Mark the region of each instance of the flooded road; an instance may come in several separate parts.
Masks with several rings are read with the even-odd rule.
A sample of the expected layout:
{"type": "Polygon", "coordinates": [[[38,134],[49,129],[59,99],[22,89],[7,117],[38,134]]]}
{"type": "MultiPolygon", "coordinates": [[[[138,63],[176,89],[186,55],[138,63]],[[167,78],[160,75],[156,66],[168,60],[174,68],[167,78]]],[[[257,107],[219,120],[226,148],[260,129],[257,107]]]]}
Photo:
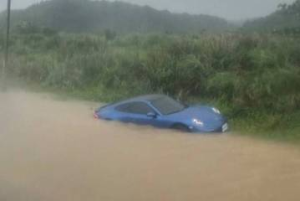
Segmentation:
{"type": "Polygon", "coordinates": [[[93,103],[65,100],[61,100],[46,94],[38,94],[15,91],[0,94],[0,201],[7,201],[181,201],[254,201],[300,201],[300,150],[294,147],[229,135],[209,136],[185,134],[115,123],[100,122],[92,118],[93,109],[97,106],[93,103]]]}

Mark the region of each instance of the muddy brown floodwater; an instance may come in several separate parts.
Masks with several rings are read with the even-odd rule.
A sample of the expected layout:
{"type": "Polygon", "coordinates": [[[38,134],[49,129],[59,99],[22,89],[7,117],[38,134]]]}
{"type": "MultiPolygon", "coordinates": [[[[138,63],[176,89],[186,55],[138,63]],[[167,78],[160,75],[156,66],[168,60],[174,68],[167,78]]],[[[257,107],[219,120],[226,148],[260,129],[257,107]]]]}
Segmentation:
{"type": "Polygon", "coordinates": [[[208,136],[177,133],[172,131],[164,131],[151,128],[98,121],[92,118],[92,113],[97,104],[93,103],[57,99],[51,95],[17,91],[12,91],[0,94],[0,201],[7,201],[182,201],[300,201],[300,152],[298,148],[274,143],[227,135],[208,136]]]}

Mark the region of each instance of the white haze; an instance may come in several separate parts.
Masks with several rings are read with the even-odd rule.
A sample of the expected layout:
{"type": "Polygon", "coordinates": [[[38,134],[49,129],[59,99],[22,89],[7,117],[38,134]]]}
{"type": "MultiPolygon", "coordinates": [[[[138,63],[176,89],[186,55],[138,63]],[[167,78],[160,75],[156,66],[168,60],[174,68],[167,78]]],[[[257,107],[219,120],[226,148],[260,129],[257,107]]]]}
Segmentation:
{"type": "MultiPolygon", "coordinates": [[[[229,20],[237,20],[253,18],[265,16],[271,13],[276,10],[278,4],[283,3],[291,3],[295,0],[124,0],[124,1],[136,4],[143,5],[148,5],[157,9],[166,9],[175,12],[185,12],[193,14],[206,14],[213,15],[225,18],[229,20]]],[[[12,0],[12,7],[15,9],[25,8],[35,3],[40,2],[40,0],[12,0]]],[[[6,8],[6,0],[0,0],[0,12],[6,8]]]]}

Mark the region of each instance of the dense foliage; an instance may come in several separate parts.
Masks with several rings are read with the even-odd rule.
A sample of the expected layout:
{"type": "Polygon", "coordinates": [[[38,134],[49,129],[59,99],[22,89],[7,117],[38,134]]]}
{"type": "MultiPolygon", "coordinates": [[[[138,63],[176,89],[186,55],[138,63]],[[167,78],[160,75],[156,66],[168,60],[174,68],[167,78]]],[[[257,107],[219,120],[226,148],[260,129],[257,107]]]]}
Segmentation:
{"type": "MultiPolygon", "coordinates": [[[[76,32],[103,32],[107,30],[119,33],[138,32],[158,32],[179,33],[207,31],[221,31],[231,26],[223,19],[216,17],[204,15],[174,14],[167,11],[159,11],[147,6],[139,6],[123,2],[98,1],[82,0],[48,0],[32,6],[24,10],[17,10],[12,13],[12,24],[21,26],[28,24],[35,26],[42,26],[47,27],[61,31],[76,32]]],[[[4,23],[4,13],[2,13],[2,18],[0,14],[0,25],[4,23]]]]}

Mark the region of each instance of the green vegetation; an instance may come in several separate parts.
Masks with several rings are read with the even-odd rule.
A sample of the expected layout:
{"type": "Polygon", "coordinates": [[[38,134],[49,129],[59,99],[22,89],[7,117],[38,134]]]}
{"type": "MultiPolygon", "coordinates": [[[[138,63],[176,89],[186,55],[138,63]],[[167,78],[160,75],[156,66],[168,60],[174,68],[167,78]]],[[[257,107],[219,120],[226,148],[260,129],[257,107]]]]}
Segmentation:
{"type": "Polygon", "coordinates": [[[274,131],[288,133],[285,138],[300,139],[300,109],[300,38],[294,38],[275,35],[243,35],[237,34],[201,35],[134,34],[111,37],[107,34],[92,35],[68,34],[59,34],[48,30],[35,28],[31,31],[22,29],[12,37],[12,58],[10,73],[24,80],[40,84],[41,86],[62,91],[88,99],[109,102],[140,94],[163,92],[190,102],[197,101],[207,102],[218,105],[233,122],[235,128],[249,132],[267,132],[274,131]]]}
{"type": "MultiPolygon", "coordinates": [[[[103,32],[107,30],[118,33],[130,33],[134,32],[145,33],[153,32],[168,33],[181,33],[206,31],[211,32],[222,31],[232,27],[226,20],[216,17],[205,15],[173,14],[168,11],[159,11],[147,6],[144,7],[122,2],[97,1],[81,0],[54,0],[50,1],[44,1],[38,4],[36,4],[24,10],[17,10],[12,13],[12,24],[20,26],[28,25],[48,27],[56,30],[70,32],[95,32],[93,33],[103,32]]],[[[0,16],[0,26],[4,24],[5,20],[4,13],[0,16]]]]}

